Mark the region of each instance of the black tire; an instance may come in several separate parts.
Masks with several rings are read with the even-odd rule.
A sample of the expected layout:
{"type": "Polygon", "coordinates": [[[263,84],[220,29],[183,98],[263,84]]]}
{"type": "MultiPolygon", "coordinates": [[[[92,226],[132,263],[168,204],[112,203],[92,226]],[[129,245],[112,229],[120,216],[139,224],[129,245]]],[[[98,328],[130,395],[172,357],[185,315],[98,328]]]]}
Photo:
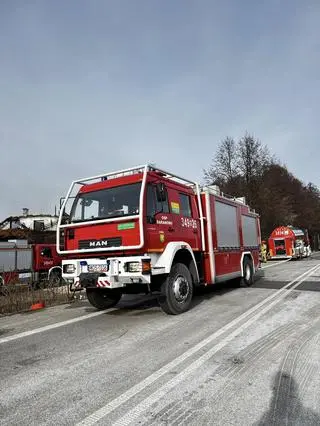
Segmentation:
{"type": "Polygon", "coordinates": [[[241,280],[241,286],[244,287],[248,287],[253,285],[254,281],[254,275],[253,264],[251,259],[247,257],[245,257],[243,261],[243,276],[241,280]]]}
{"type": "Polygon", "coordinates": [[[100,310],[104,310],[110,308],[114,306],[118,303],[122,296],[121,292],[113,290],[98,289],[92,288],[87,288],[86,291],[87,298],[91,305],[100,310]]]}
{"type": "Polygon", "coordinates": [[[181,263],[175,263],[172,267],[171,271],[161,286],[161,295],[158,300],[161,309],[166,313],[170,315],[176,315],[187,311],[190,307],[193,296],[193,286],[191,274],[187,266],[181,263]]]}

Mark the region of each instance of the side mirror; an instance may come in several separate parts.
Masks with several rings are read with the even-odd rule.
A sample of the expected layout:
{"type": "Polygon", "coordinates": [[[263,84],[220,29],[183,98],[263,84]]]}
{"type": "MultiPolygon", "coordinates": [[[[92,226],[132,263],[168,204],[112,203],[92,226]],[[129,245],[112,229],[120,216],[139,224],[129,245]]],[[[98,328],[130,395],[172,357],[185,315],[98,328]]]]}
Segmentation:
{"type": "Polygon", "coordinates": [[[82,199],[80,202],[81,205],[83,206],[90,207],[92,205],[93,201],[94,200],[88,199],[82,199]]]}
{"type": "Polygon", "coordinates": [[[40,256],[51,258],[52,256],[51,249],[48,247],[44,247],[46,248],[43,248],[40,254],[42,255],[40,256]]]}
{"type": "Polygon", "coordinates": [[[156,217],[154,216],[148,216],[147,219],[147,223],[152,224],[156,224],[156,217]]]}
{"type": "Polygon", "coordinates": [[[165,185],[162,183],[158,183],[156,186],[156,192],[157,200],[158,202],[162,202],[166,201],[166,196],[165,185]]]}

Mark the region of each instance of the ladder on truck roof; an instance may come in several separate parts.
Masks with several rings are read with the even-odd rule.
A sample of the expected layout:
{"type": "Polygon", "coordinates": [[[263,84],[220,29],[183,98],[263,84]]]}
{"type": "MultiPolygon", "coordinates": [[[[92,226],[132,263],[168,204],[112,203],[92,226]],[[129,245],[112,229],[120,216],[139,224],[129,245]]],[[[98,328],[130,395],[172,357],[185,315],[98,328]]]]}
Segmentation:
{"type": "Polygon", "coordinates": [[[108,180],[123,177],[145,172],[152,171],[156,172],[162,175],[163,178],[169,179],[181,184],[181,183],[188,186],[196,186],[197,182],[187,179],[172,173],[159,168],[152,164],[147,164],[112,172],[106,173],[93,176],[86,178],[79,179],[73,182],[75,184],[80,184],[84,185],[88,184],[93,181],[103,179],[108,180]]]}
{"type": "Polygon", "coordinates": [[[257,214],[255,210],[250,208],[250,207],[247,203],[245,197],[237,197],[227,194],[226,194],[220,190],[219,186],[215,185],[207,185],[202,188],[203,193],[207,192],[212,195],[218,196],[219,197],[233,202],[247,207],[250,213],[254,213],[257,214]]]}

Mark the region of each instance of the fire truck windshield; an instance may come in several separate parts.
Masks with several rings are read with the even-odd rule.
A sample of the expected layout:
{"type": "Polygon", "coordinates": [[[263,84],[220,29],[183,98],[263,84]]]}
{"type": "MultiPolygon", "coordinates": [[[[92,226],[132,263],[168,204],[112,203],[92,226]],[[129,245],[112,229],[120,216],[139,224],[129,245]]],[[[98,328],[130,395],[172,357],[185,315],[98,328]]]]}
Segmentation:
{"type": "Polygon", "coordinates": [[[127,185],[78,194],[74,201],[71,211],[70,219],[71,223],[89,221],[116,217],[121,216],[129,216],[139,214],[139,204],[141,187],[141,183],[135,183],[133,184],[127,185]]]}

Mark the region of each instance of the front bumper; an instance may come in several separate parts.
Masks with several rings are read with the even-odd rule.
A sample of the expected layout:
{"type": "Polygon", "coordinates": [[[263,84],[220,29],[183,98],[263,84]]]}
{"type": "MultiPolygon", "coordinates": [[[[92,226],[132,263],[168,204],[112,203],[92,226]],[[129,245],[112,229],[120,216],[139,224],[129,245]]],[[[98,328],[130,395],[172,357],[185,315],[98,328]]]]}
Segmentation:
{"type": "Polygon", "coordinates": [[[63,270],[62,277],[69,283],[72,290],[81,290],[87,288],[103,288],[116,289],[123,288],[130,285],[137,284],[143,284],[147,285],[151,283],[151,269],[146,271],[143,266],[152,260],[147,256],[130,256],[105,259],[94,258],[86,259],[66,260],[62,261],[62,268],[63,270]],[[130,271],[129,264],[134,264],[136,270],[130,271]],[[67,264],[69,269],[73,269],[73,272],[65,272],[67,264]]]}
{"type": "Polygon", "coordinates": [[[285,260],[293,258],[294,256],[284,254],[282,255],[274,255],[269,257],[269,260],[285,260]]]}

